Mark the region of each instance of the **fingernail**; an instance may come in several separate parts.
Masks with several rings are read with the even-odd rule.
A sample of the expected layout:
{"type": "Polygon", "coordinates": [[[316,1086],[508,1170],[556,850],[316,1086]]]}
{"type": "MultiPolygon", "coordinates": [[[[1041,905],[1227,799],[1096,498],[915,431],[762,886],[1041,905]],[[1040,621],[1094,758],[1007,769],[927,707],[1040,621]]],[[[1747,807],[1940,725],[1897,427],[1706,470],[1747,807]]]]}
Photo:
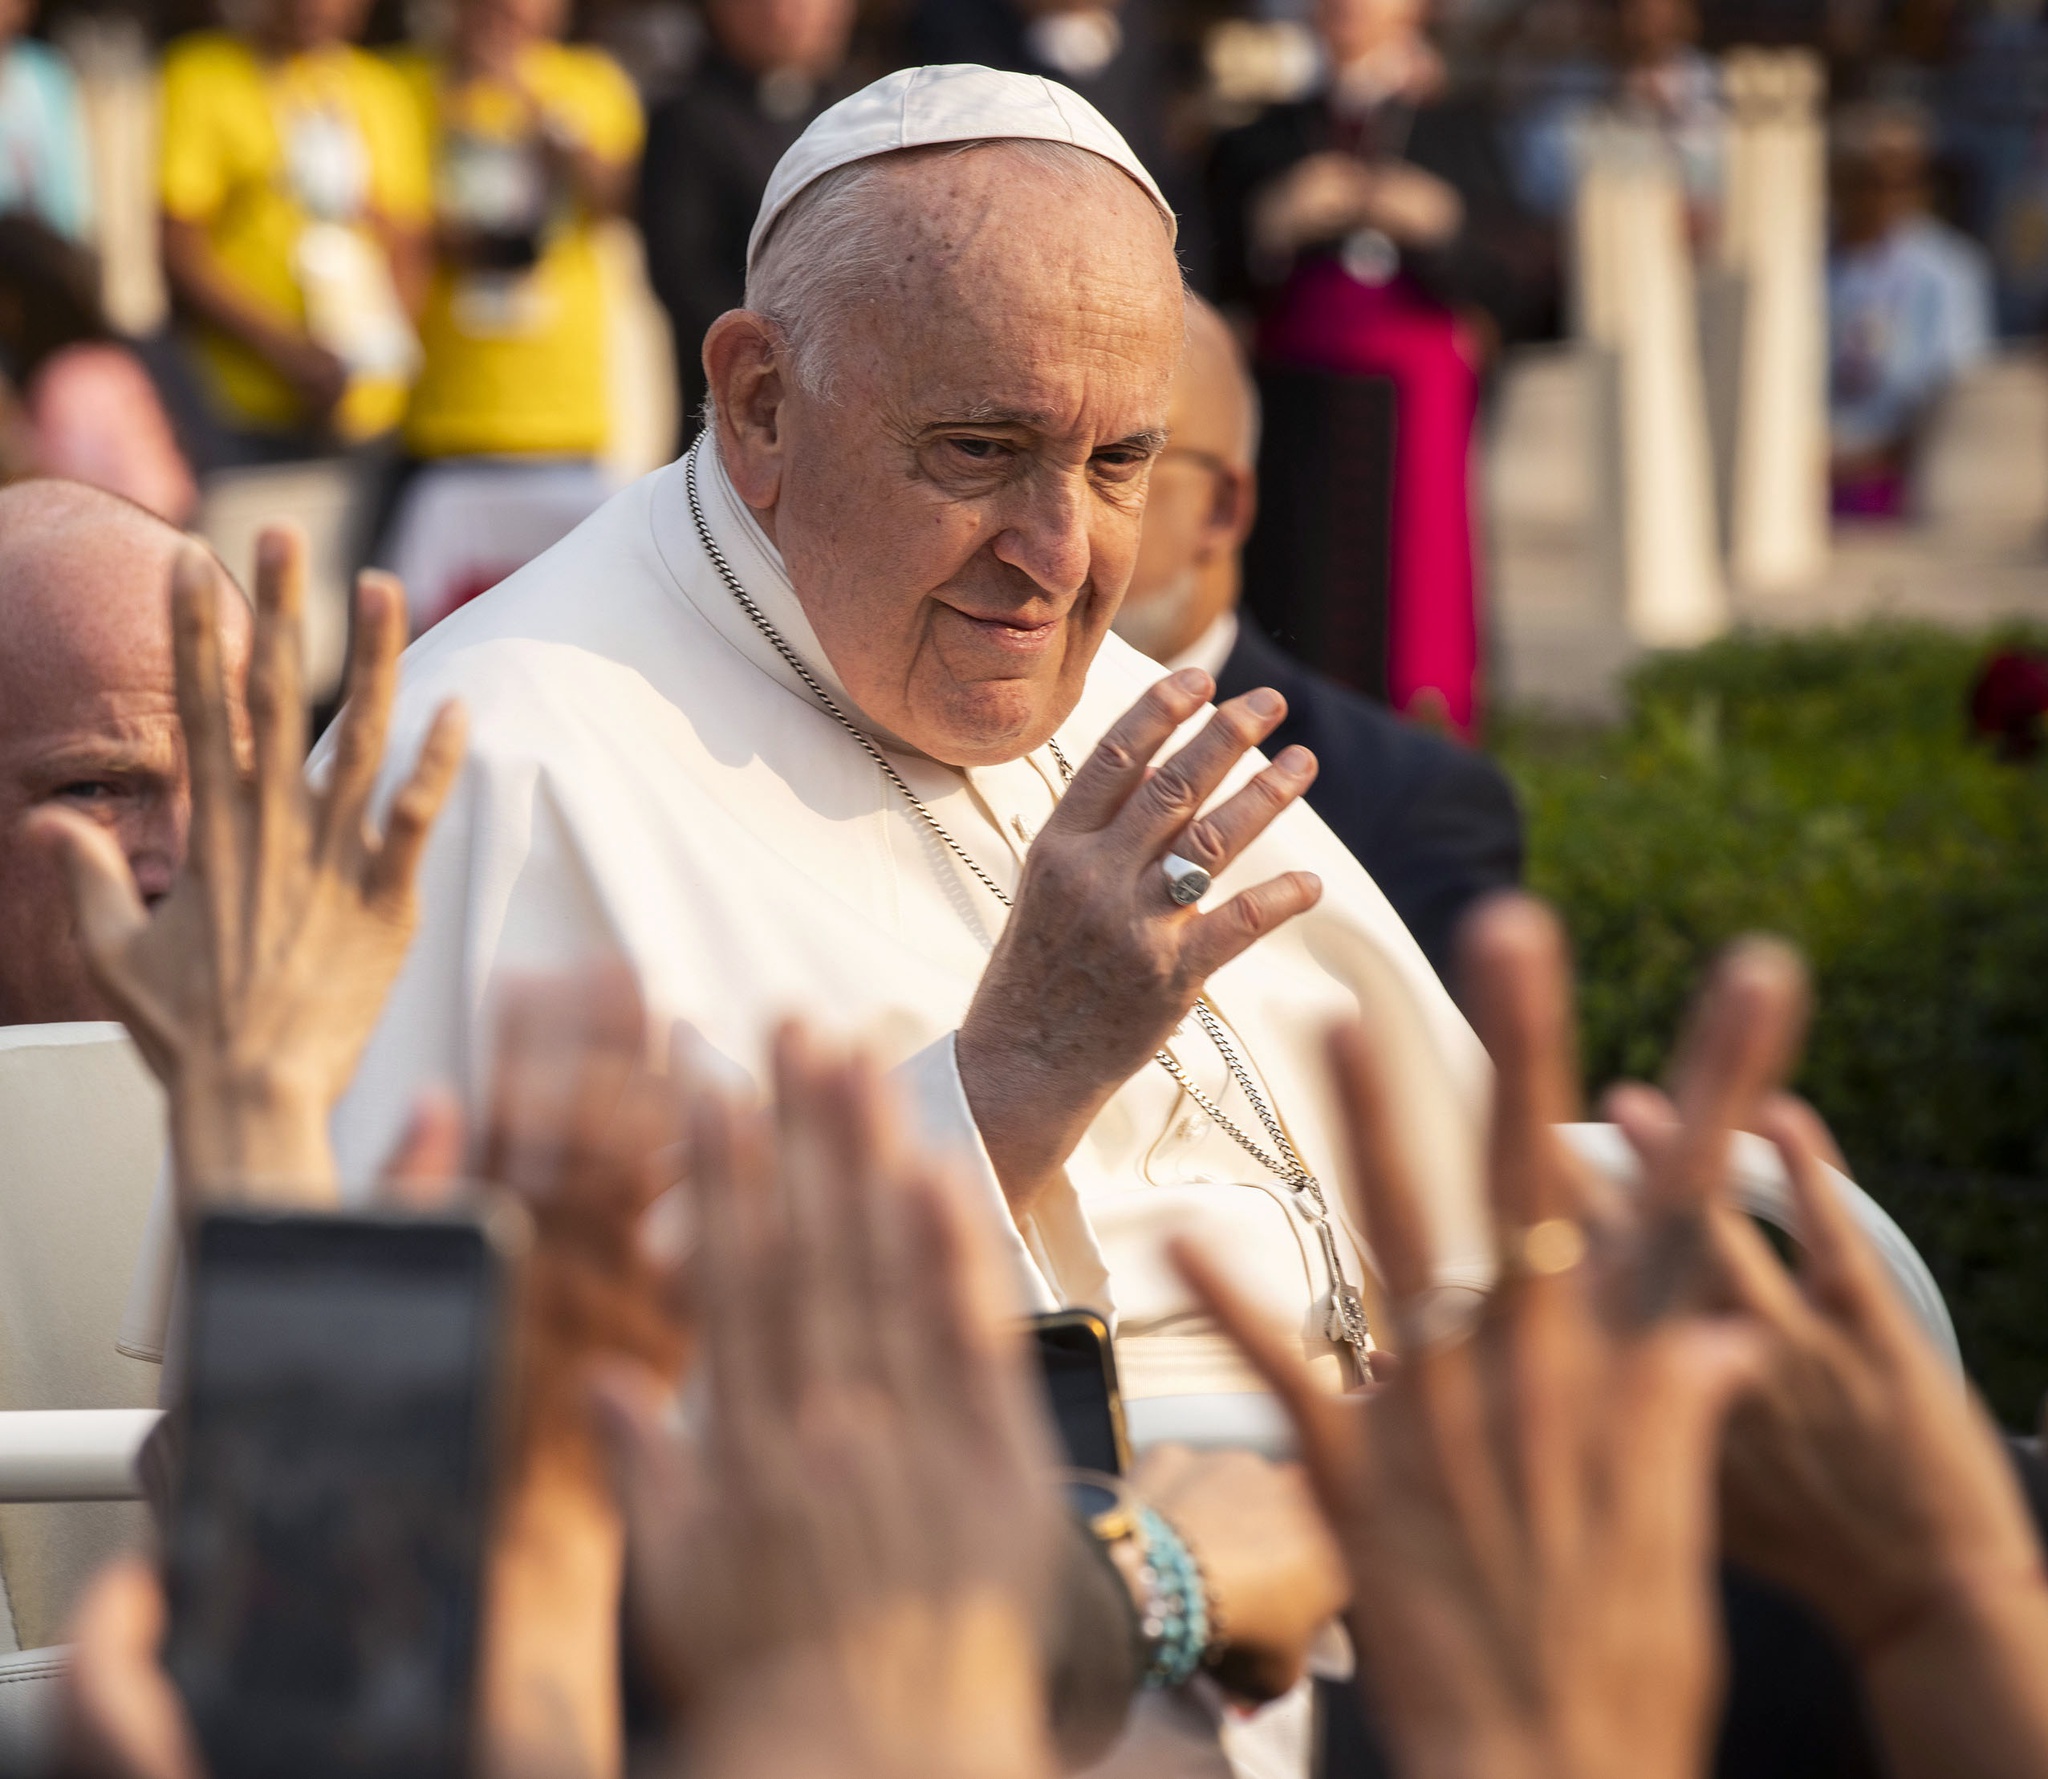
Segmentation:
{"type": "Polygon", "coordinates": [[[1279,694],[1271,689],[1260,688],[1247,695],[1247,706],[1254,715],[1262,719],[1276,718],[1284,712],[1285,704],[1279,694]]]}
{"type": "Polygon", "coordinates": [[[1285,776],[1295,778],[1308,776],[1315,764],[1314,756],[1307,748],[1299,746],[1289,746],[1273,762],[1276,769],[1285,776]]]}
{"type": "Polygon", "coordinates": [[[1188,668],[1180,671],[1173,676],[1172,683],[1176,690],[1198,697],[1206,697],[1210,692],[1212,683],[1208,674],[1199,668],[1188,668]]]}

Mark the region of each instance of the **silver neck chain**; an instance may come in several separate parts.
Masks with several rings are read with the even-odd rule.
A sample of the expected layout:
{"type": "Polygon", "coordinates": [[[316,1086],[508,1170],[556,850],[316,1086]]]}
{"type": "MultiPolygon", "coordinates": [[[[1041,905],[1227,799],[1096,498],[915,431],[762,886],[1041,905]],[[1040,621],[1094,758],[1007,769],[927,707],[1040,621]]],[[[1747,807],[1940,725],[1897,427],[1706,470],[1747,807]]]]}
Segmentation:
{"type": "MultiPolygon", "coordinates": [[[[1196,1105],[1198,1109],[1266,1171],[1289,1189],[1316,1232],[1333,1283],[1325,1334],[1333,1343],[1350,1347],[1365,1375],[1371,1344],[1362,1299],[1343,1271],[1324,1190],[1297,1150],[1275,1110],[1206,998],[1197,998],[1192,1011],[1278,1152],[1270,1154],[1227,1115],[1164,1047],[1152,1058],[1196,1105]]],[[[743,586],[705,519],[697,484],[697,453],[705,445],[702,437],[684,459],[685,488],[694,532],[721,580],[740,609],[826,712],[863,750],[929,832],[1008,911],[1015,902],[920,799],[876,743],[844,711],[743,586]]],[[[1055,740],[1046,742],[1065,785],[1072,782],[1074,771],[1055,740]]]]}

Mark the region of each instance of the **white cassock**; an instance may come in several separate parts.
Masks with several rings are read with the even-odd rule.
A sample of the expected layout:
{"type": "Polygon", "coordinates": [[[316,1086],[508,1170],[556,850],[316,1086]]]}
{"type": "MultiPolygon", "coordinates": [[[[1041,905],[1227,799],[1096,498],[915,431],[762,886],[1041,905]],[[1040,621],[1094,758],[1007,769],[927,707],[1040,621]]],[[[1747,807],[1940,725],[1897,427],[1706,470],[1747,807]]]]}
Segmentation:
{"type": "MultiPolygon", "coordinates": [[[[1164,1239],[1184,1233],[1210,1244],[1276,1322],[1300,1329],[1305,1356],[1335,1389],[1346,1365],[1323,1331],[1332,1283],[1316,1235],[1291,1193],[1210,1122],[1160,1067],[1147,1063],[1117,1092],[1030,1216],[1013,1223],[964,1098],[952,1046],[1006,912],[935,840],[856,742],[831,719],[735,603],[691,527],[681,461],[626,489],[557,546],[421,638],[406,655],[383,793],[408,771],[437,707],[459,697],[470,715],[470,757],[423,861],[421,929],[334,1127],[340,1172],[353,1190],[374,1180],[422,1086],[452,1083],[474,1113],[486,1105],[496,990],[506,977],[624,955],[658,1021],[681,1021],[759,1080],[768,1032],[788,1013],[866,1040],[897,1073],[927,1138],[948,1148],[1013,1260],[1021,1296],[1033,1309],[1088,1305],[1114,1316],[1123,1389],[1130,1400],[1254,1393],[1258,1383],[1163,1259],[1164,1239]]],[[[1321,903],[1216,973],[1207,992],[1306,1162],[1329,1186],[1347,1273],[1361,1282],[1363,1250],[1343,1208],[1340,1128],[1323,1058],[1328,1027],[1361,1009],[1391,1035],[1399,1064],[1397,1112],[1427,1163],[1438,1279],[1478,1290],[1492,1274],[1477,1140],[1491,1077],[1480,1045],[1382,893],[1317,816],[1295,804],[1218,879],[1210,901],[1295,867],[1322,878],[1321,903]]],[[[1000,766],[954,769],[880,738],[898,771],[967,852],[1012,894],[1031,840],[1052,813],[1062,781],[1049,748],[1000,766]]],[[[770,543],[705,447],[698,480],[709,525],[742,584],[848,713],[853,713],[770,543]]],[[[1076,766],[1163,669],[1108,635],[1057,743],[1076,766]]],[[[1261,1130],[1216,1048],[1191,1019],[1169,1045],[1187,1072],[1242,1129],[1261,1130]]],[[[1250,756],[1219,796],[1258,769],[1250,756]]]]}
{"type": "MultiPolygon", "coordinates": [[[[1114,1315],[1123,1388],[1131,1399],[1256,1389],[1248,1370],[1194,1306],[1161,1252],[1168,1235],[1195,1235],[1220,1254],[1335,1388],[1343,1368],[1323,1329],[1331,1283],[1313,1230],[1291,1193],[1205,1117],[1156,1063],[1138,1069],[1096,1120],[1058,1182],[1019,1225],[982,1150],[955,1068],[952,1044],[1006,912],[926,830],[860,747],[831,719],[738,607],[694,536],[679,461],[627,488],[556,547],[417,641],[405,657],[383,793],[408,772],[434,712],[451,697],[468,708],[470,754],[421,867],[421,928],[333,1129],[343,1182],[360,1192],[374,1180],[422,1086],[449,1083],[478,1114],[487,1102],[496,987],[506,977],[624,956],[658,1021],[686,1021],[714,1049],[757,1077],[774,1022],[792,1013],[868,1042],[900,1075],[926,1136],[951,1149],[1014,1262],[1022,1298],[1033,1308],[1086,1305],[1114,1315]]],[[[1492,1273],[1477,1157],[1489,1072],[1477,1040],[1380,891],[1319,818],[1297,803],[1220,876],[1207,904],[1292,868],[1316,872],[1322,901],[1215,974],[1207,991],[1306,1162],[1331,1187],[1347,1271],[1361,1280],[1363,1250],[1341,1204],[1342,1143],[1322,1053],[1328,1027],[1362,1009],[1395,1039],[1401,1117],[1425,1154],[1439,1280],[1481,1289],[1492,1273]]],[[[916,793],[983,869],[1013,894],[1030,841],[1051,814],[1062,782],[1049,748],[997,767],[952,768],[894,744],[885,751],[916,793]]],[[[741,583],[848,713],[852,712],[770,543],[707,447],[698,471],[705,516],[741,583]]],[[[1075,766],[1163,670],[1111,634],[1056,741],[1075,766]]],[[[1168,1047],[1239,1127],[1264,1135],[1216,1049],[1191,1019],[1168,1047]]],[[[124,1345],[153,1345],[134,1317],[124,1345]]],[[[1257,768],[1251,755],[1219,797],[1257,768]]]]}
{"type": "MultiPolygon", "coordinates": [[[[480,1109],[488,1086],[494,985],[507,973],[560,969],[613,953],[632,962],[656,1019],[687,1021],[717,1052],[756,1072],[774,1021],[794,1012],[870,1042],[903,1076],[927,1133],[953,1150],[1014,1258],[1022,1292],[1033,1308],[1086,1305],[1115,1313],[1123,1387],[1132,1398],[1255,1387],[1162,1260],[1162,1240],[1183,1232],[1210,1242],[1331,1377],[1341,1368],[1321,1329],[1330,1285],[1315,1236],[1290,1192],[1204,1117],[1157,1064],[1140,1068],[1097,1119],[1059,1182],[1019,1226],[980,1147],[953,1060],[953,1042],[1006,912],[937,841],[741,611],[694,535],[680,462],[645,478],[534,563],[421,639],[406,657],[387,774],[403,774],[440,702],[458,696],[471,717],[471,758],[422,869],[422,929],[334,1129],[344,1179],[371,1180],[422,1084],[445,1079],[480,1109]]],[[[1447,1280],[1481,1286],[1489,1274],[1487,1233],[1471,1194],[1487,1064],[1473,1035],[1385,898],[1316,815],[1297,804],[1220,877],[1210,901],[1294,867],[1317,872],[1322,903],[1215,974],[1208,991],[1308,1164],[1334,1183],[1341,1151],[1321,1054],[1328,1026],[1360,1005],[1403,1033],[1411,1110],[1434,1148],[1450,1147],[1455,1195],[1435,1200],[1437,1250],[1447,1280]]],[[[1013,895],[1029,843],[1052,813],[1062,780],[1049,748],[1000,766],[953,769],[896,745],[890,760],[965,850],[1013,895]]],[[[769,541],[707,447],[697,454],[704,515],[740,582],[846,712],[853,714],[769,541]]],[[[1056,741],[1076,766],[1163,670],[1110,636],[1056,741]]],[[[1214,1046],[1191,1020],[1170,1050],[1239,1127],[1264,1135],[1214,1046]]]]}

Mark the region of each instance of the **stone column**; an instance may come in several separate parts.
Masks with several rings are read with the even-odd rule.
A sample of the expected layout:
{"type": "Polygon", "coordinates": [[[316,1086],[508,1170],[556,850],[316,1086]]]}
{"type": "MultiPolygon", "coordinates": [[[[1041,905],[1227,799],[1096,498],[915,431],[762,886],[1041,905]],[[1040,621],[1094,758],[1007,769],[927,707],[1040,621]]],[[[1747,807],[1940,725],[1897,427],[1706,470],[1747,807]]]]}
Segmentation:
{"type": "Polygon", "coordinates": [[[1728,493],[1730,567],[1737,584],[1761,592],[1794,589],[1822,576],[1828,559],[1825,141],[1819,113],[1825,77],[1819,59],[1808,51],[1751,51],[1731,53],[1724,70],[1732,113],[1721,254],[1724,269],[1740,275],[1745,291],[1736,424],[1728,493]]]}
{"type": "Polygon", "coordinates": [[[1726,630],[1729,612],[1719,558],[1712,460],[1700,356],[1695,290],[1681,184],[1668,152],[1652,132],[1618,122],[1588,130],[1574,220],[1577,320],[1608,391],[1601,548],[1620,613],[1634,637],[1648,646],[1690,646],[1726,630]]]}

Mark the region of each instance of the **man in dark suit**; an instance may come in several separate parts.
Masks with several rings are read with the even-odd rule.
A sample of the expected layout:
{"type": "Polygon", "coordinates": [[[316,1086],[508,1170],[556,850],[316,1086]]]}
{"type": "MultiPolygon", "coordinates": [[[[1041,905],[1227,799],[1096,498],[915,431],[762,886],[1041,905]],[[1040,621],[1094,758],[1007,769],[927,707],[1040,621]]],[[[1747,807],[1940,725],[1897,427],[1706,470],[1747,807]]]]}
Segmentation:
{"type": "Polygon", "coordinates": [[[1216,311],[1190,297],[1189,344],[1174,393],[1169,445],[1155,468],[1137,566],[1114,628],[1127,640],[1168,666],[1200,666],[1216,677],[1219,701],[1265,684],[1283,693],[1289,714],[1265,746],[1269,754],[1298,742],[1314,751],[1321,768],[1307,800],[1365,866],[1447,982],[1453,930],[1475,898],[1519,882],[1522,866],[1521,822],[1513,791],[1498,765],[1472,749],[1409,722],[1286,655],[1238,607],[1241,550],[1255,516],[1256,395],[1236,342],[1216,311]]]}
{"type": "Polygon", "coordinates": [[[652,286],[668,313],[674,337],[684,443],[694,436],[706,392],[700,358],[704,333],[716,316],[742,304],[747,238],[773,167],[815,116],[859,85],[845,67],[856,14],[855,0],[787,0],[771,7],[754,0],[709,0],[704,9],[710,43],[686,83],[653,112],[642,162],[638,210],[652,286]]]}

